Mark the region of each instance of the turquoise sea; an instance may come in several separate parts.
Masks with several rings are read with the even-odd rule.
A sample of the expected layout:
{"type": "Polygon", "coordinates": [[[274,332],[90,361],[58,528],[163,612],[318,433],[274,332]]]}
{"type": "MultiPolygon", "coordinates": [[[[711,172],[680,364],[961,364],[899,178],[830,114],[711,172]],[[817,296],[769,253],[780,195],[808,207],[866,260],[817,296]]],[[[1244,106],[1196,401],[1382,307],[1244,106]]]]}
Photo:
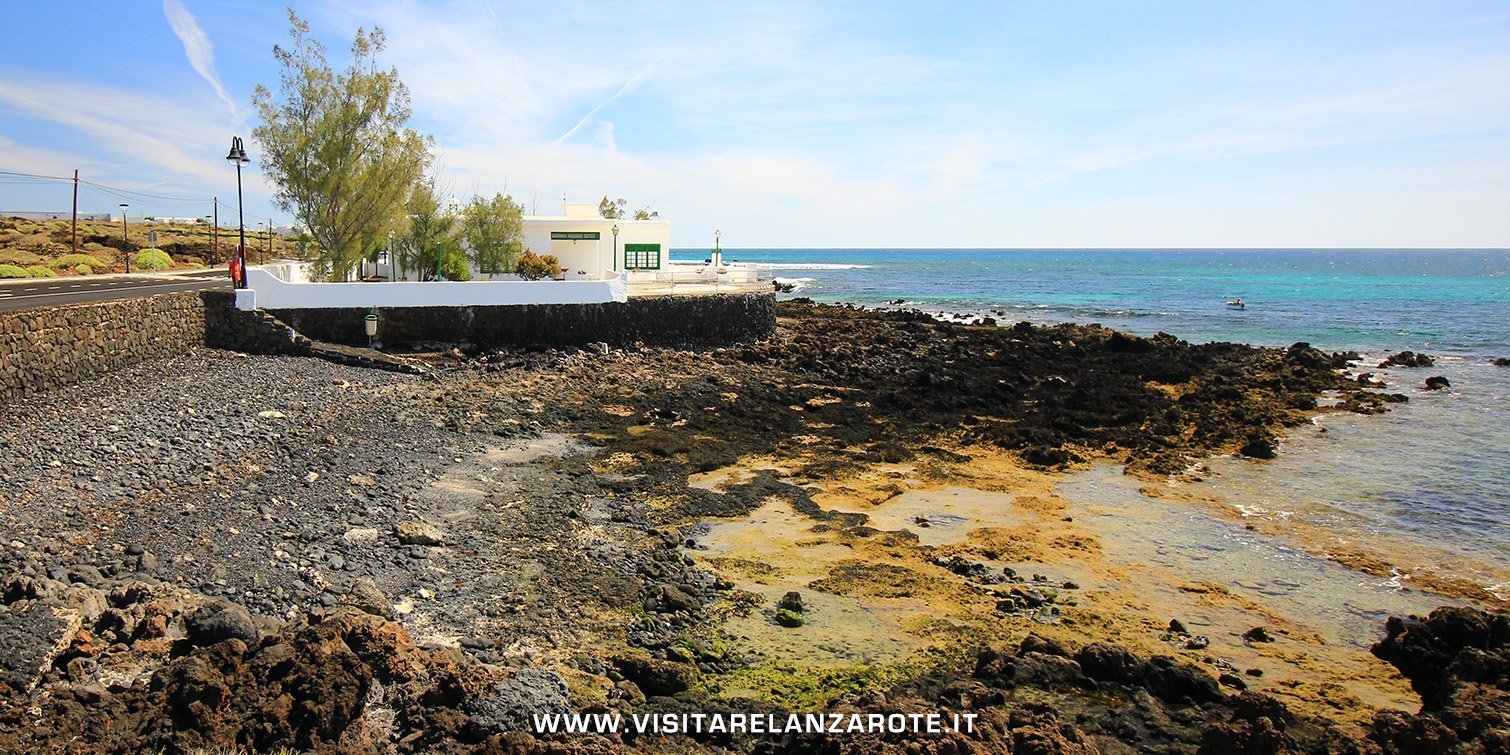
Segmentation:
{"type": "MultiPolygon", "coordinates": [[[[1195,342],[1220,340],[1279,346],[1303,340],[1325,349],[1359,351],[1364,365],[1412,400],[1383,416],[1325,415],[1317,428],[1296,430],[1275,462],[1217,462],[1214,483],[1226,501],[1253,516],[1307,519],[1348,537],[1377,537],[1418,546],[1426,567],[1470,577],[1510,599],[1510,465],[1510,367],[1493,366],[1493,358],[1510,357],[1510,250],[1067,250],[727,249],[724,259],[766,265],[773,276],[798,288],[790,295],[875,306],[905,306],[943,314],[991,315],[1000,322],[1092,322],[1145,336],[1162,330],[1195,342]],[[1425,369],[1372,369],[1385,354],[1407,349],[1435,355],[1438,365],[1425,369]],[[1420,385],[1431,374],[1449,377],[1451,391],[1427,392],[1420,385]],[[1248,306],[1240,310],[1225,304],[1240,297],[1248,306]]],[[[683,249],[672,256],[694,260],[706,252],[683,249]]]]}

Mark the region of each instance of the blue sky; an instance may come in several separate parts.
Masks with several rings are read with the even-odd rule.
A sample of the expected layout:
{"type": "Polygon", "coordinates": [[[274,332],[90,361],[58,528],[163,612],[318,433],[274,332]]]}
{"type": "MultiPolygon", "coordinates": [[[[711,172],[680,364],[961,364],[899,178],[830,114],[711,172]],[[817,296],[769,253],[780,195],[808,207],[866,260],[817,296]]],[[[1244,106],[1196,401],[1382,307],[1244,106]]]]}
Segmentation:
{"type": "MultiPolygon", "coordinates": [[[[1510,246],[1510,7],[1502,2],[1129,2],[540,4],[485,0],[427,3],[377,1],[295,3],[339,66],[357,26],[383,26],[389,41],[386,56],[412,90],[415,128],[436,135],[440,176],[458,197],[504,190],[542,213],[607,194],[658,209],[675,224],[674,246],[701,246],[720,228],[727,246],[897,247],[1510,246]]],[[[231,134],[250,135],[252,87],[277,81],[271,46],[287,39],[287,22],[277,3],[166,0],[158,2],[16,4],[5,12],[11,36],[0,52],[0,170],[65,176],[77,167],[88,180],[164,196],[234,198],[234,173],[222,160],[231,134]]],[[[0,175],[0,209],[51,210],[69,207],[68,185],[9,182],[0,175]]],[[[246,175],[250,217],[284,219],[254,161],[246,175]]],[[[200,204],[138,199],[131,214],[198,215],[209,211],[200,204]]],[[[114,210],[118,199],[95,189],[83,193],[83,210],[114,210]]]]}

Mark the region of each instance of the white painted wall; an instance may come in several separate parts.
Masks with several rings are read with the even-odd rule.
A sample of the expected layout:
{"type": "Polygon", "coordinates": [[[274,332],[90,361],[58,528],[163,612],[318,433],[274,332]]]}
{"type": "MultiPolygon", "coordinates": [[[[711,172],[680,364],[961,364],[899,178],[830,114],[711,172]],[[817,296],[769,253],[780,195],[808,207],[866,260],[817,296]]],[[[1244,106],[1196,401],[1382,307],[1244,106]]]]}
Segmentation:
{"type": "Polygon", "coordinates": [[[241,309],[371,308],[443,306],[497,306],[531,304],[585,304],[627,300],[627,276],[603,280],[551,281],[388,282],[309,283],[308,266],[298,262],[250,267],[246,270],[249,292],[237,291],[236,306],[241,309]]]}
{"type": "Polygon", "coordinates": [[[588,276],[615,272],[623,267],[623,245],[640,243],[659,244],[661,248],[661,264],[663,268],[669,263],[671,222],[664,220],[605,219],[598,215],[596,203],[571,203],[563,205],[563,214],[558,216],[530,215],[523,218],[524,245],[539,255],[554,254],[571,277],[577,277],[579,271],[588,276]],[[600,237],[595,240],[573,240],[551,239],[552,232],[596,232],[600,237]],[[616,224],[620,229],[616,245],[612,229],[616,224]]]}

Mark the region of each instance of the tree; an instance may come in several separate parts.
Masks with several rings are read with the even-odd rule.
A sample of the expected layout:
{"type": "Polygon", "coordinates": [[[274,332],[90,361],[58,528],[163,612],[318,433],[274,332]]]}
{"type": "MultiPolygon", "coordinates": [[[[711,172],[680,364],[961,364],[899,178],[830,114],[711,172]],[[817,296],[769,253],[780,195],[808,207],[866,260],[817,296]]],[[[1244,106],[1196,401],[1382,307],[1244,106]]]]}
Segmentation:
{"type": "Polygon", "coordinates": [[[261,121],[252,134],[262,148],[264,172],[277,184],[276,202],[307,227],[323,264],[337,280],[347,280],[355,263],[391,229],[401,226],[405,201],[430,162],[433,139],[406,127],[410,115],[409,96],[395,69],[379,69],[376,57],[384,50],[385,36],[379,27],[369,33],[359,28],[351,48],[353,63],[339,74],[328,65],[323,45],[309,37],[309,25],[289,10],[291,47],[274,46],[274,56],[283,68],[277,94],[258,84],[252,99],[261,121]]]}
{"type": "Polygon", "coordinates": [[[491,276],[497,273],[512,271],[521,249],[523,236],[523,208],[509,196],[497,193],[490,199],[475,195],[463,209],[461,215],[461,234],[468,247],[473,261],[481,271],[491,276]]]}
{"type": "Polygon", "coordinates": [[[456,217],[442,210],[443,201],[436,177],[422,178],[413,185],[405,208],[407,215],[407,223],[395,239],[395,246],[401,258],[401,268],[417,270],[419,280],[434,280],[437,269],[438,253],[442,253],[448,258],[465,259],[456,234],[456,217]]]}
{"type": "Polygon", "coordinates": [[[625,218],[625,208],[627,204],[626,200],[622,198],[615,200],[611,200],[605,195],[599,206],[599,213],[601,217],[608,219],[621,219],[625,218]]]}
{"type": "Polygon", "coordinates": [[[646,207],[635,211],[633,217],[636,220],[648,220],[659,217],[658,211],[653,211],[646,207]]]}

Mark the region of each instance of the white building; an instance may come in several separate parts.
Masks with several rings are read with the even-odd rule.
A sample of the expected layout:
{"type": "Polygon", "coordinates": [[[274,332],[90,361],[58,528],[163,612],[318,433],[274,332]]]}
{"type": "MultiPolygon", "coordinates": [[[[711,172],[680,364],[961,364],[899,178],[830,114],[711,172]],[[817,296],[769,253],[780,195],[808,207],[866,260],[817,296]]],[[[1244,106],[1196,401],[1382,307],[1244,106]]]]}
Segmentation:
{"type": "Polygon", "coordinates": [[[669,262],[671,223],[660,219],[642,220],[602,218],[595,203],[564,203],[562,215],[526,215],[523,219],[524,246],[540,255],[555,255],[569,278],[597,278],[623,271],[657,271],[667,267],[669,262]]]}

